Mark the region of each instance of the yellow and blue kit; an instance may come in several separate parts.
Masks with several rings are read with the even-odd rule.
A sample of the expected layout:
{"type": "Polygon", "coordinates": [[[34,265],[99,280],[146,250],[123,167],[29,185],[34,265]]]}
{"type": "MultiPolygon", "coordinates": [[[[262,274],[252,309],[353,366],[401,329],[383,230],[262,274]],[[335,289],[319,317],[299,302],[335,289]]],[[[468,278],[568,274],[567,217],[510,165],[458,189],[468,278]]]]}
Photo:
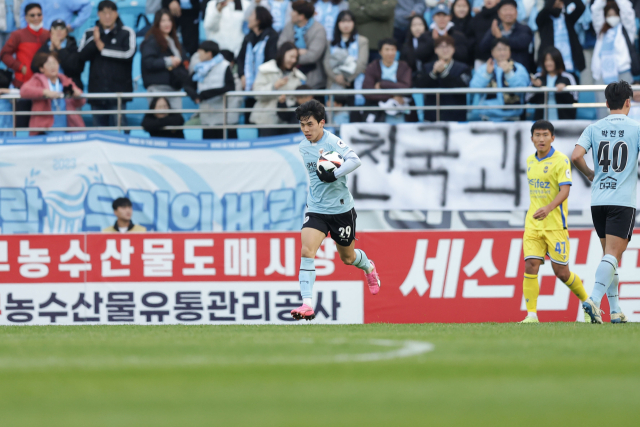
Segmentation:
{"type": "Polygon", "coordinates": [[[562,185],[572,185],[571,168],[569,158],[552,147],[549,153],[543,158],[539,159],[536,153],[527,158],[527,173],[530,195],[530,206],[526,216],[525,229],[523,240],[524,260],[532,258],[544,261],[545,253],[553,262],[564,265],[568,264],[570,250],[569,243],[569,237],[567,229],[568,200],[564,201],[543,220],[538,220],[533,218],[534,213],[539,209],[551,203],[558,194],[562,185]]]}

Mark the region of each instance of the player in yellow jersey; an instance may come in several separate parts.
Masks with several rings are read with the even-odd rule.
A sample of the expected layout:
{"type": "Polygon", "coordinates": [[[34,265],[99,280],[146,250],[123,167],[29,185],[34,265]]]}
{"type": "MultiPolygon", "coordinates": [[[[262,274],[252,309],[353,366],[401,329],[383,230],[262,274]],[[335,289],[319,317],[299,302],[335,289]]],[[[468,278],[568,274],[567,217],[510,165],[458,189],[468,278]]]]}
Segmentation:
{"type": "Polygon", "coordinates": [[[545,255],[549,256],[554,272],[559,279],[563,281],[578,298],[584,302],[588,296],[579,277],[570,271],[568,265],[570,247],[567,227],[568,205],[567,200],[572,182],[570,161],[567,156],[550,146],[555,139],[553,126],[549,121],[539,120],[531,127],[532,141],[537,152],[527,158],[527,173],[530,195],[530,206],[526,216],[523,244],[525,263],[525,271],[523,289],[528,315],[521,323],[539,323],[537,315],[537,300],[539,293],[538,271],[540,266],[545,260],[545,255]]]}

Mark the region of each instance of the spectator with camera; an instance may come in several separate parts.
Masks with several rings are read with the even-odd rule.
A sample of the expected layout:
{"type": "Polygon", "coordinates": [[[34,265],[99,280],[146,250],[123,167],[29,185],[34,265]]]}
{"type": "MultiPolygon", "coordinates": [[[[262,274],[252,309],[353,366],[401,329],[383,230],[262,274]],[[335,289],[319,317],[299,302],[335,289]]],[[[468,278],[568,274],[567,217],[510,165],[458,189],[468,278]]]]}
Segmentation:
{"type": "MultiPolygon", "coordinates": [[[[86,99],[81,99],[82,92],[69,77],[59,73],[60,65],[54,53],[46,53],[42,52],[35,55],[32,65],[39,71],[19,89],[21,97],[33,100],[32,111],[47,112],[75,111],[84,105],[86,99]]],[[[71,115],[57,114],[53,115],[34,115],[30,117],[29,127],[47,128],[84,127],[84,123],[81,116],[75,114],[71,115]]],[[[31,131],[29,135],[36,135],[46,133],[41,131],[31,131]]],[[[62,132],[53,130],[45,134],[65,134],[62,132]]]]}
{"type": "Polygon", "coordinates": [[[314,16],[315,10],[313,4],[303,0],[299,0],[292,3],[291,20],[284,28],[278,41],[278,46],[282,45],[286,42],[290,42],[294,43],[298,50],[298,67],[303,74],[305,74],[307,79],[306,84],[315,89],[322,89],[326,87],[326,76],[324,72],[323,59],[326,50],[327,42],[326,32],[322,24],[314,20],[314,16]]]}
{"type": "MultiPolygon", "coordinates": [[[[69,35],[68,25],[62,20],[55,20],[51,25],[50,36],[49,40],[42,45],[38,52],[42,52],[46,53],[50,52],[55,53],[60,65],[60,73],[72,79],[78,88],[84,89],[84,85],[81,80],[81,75],[84,69],[84,62],[81,61],[76,40],[73,36],[69,35]]],[[[33,73],[39,72],[38,68],[33,67],[33,62],[31,68],[33,73]]]]}
{"type": "MultiPolygon", "coordinates": [[[[136,51],[136,33],[130,28],[125,26],[119,17],[117,5],[110,0],[103,0],[98,5],[98,21],[94,27],[86,31],[81,40],[79,48],[81,61],[90,63],[88,93],[110,93],[117,92],[128,93],[133,92],[132,75],[133,57],[136,51]]],[[[110,99],[93,99],[89,101],[93,110],[118,110],[118,99],[110,99]]],[[[93,125],[102,127],[117,126],[117,115],[103,115],[95,114],[93,118],[93,125]]],[[[122,115],[121,123],[126,125],[126,115],[122,115]]],[[[120,108],[124,109],[128,100],[124,99],[120,108]]]]}

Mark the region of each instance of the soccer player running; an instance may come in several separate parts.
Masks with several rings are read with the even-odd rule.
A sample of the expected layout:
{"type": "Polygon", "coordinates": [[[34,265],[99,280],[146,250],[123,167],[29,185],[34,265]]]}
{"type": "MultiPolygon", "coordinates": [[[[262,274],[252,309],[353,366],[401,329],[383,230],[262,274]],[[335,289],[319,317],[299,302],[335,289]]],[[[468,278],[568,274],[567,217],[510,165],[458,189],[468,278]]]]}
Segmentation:
{"type": "Polygon", "coordinates": [[[312,291],[316,275],[314,260],[320,246],[329,232],[337,246],[337,250],[341,259],[345,264],[354,266],[364,271],[370,292],[374,295],[378,293],[380,288],[380,280],[374,264],[361,249],[354,249],[356,230],[356,215],[353,198],[347,187],[346,175],[361,166],[360,158],[339,138],[324,129],[325,119],[325,108],[319,101],[311,100],[299,106],[295,112],[305,138],[298,146],[309,176],[310,188],[307,200],[307,211],[301,231],[301,260],[299,278],[303,305],[291,311],[291,315],[298,320],[302,319],[311,320],[316,317],[312,306],[312,291]],[[344,158],[344,162],[339,168],[329,171],[318,172],[316,164],[321,153],[331,151],[337,152],[344,158]]]}
{"type": "Polygon", "coordinates": [[[636,200],[636,188],[638,176],[638,152],[640,148],[640,123],[627,117],[631,107],[630,100],[633,96],[632,88],[627,82],[622,81],[608,84],[605,90],[606,103],[611,115],[587,127],[582,134],[572,154],[572,161],[576,168],[591,181],[591,208],[593,224],[603,247],[604,255],[596,271],[594,288],[589,299],[582,304],[592,323],[602,324],[600,305],[602,297],[607,294],[610,306],[612,323],[626,323],[627,320],[619,305],[617,268],[622,255],[631,239],[635,222],[636,200]],[[591,171],[583,158],[591,148],[595,169],[591,171]]]}
{"type": "Polygon", "coordinates": [[[569,236],[567,228],[568,205],[567,200],[572,183],[571,168],[568,157],[553,148],[551,144],[555,140],[554,127],[549,121],[539,120],[531,128],[531,139],[537,152],[527,158],[527,172],[530,194],[530,206],[526,216],[525,229],[523,240],[523,248],[525,260],[525,270],[523,289],[528,315],[521,323],[539,323],[537,315],[537,302],[539,291],[538,271],[545,258],[545,254],[549,256],[555,274],[581,301],[585,301],[588,296],[579,277],[569,269],[568,264],[570,249],[569,236]]]}

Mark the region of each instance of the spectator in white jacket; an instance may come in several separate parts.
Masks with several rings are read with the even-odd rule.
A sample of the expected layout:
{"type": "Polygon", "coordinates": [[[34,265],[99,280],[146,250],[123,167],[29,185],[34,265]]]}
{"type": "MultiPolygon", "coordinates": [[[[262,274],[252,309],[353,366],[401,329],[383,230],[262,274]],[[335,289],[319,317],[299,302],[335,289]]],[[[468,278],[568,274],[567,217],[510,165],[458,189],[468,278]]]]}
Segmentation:
{"type": "Polygon", "coordinates": [[[245,12],[251,4],[250,0],[225,0],[220,2],[216,1],[209,1],[206,7],[204,22],[203,22],[207,40],[215,41],[219,46],[221,50],[230,50],[236,57],[239,53],[244,39],[243,25],[245,17],[245,12]]]}
{"type": "MultiPolygon", "coordinates": [[[[637,55],[634,50],[636,33],[635,14],[632,3],[628,0],[607,1],[603,0],[595,0],[591,8],[593,26],[597,36],[597,40],[594,49],[591,66],[592,74],[596,84],[606,84],[623,80],[633,84],[633,75],[632,68],[637,73],[640,66],[637,62],[637,55]]],[[[597,102],[605,102],[604,91],[598,91],[596,95],[597,102]]],[[[601,118],[605,117],[608,113],[606,108],[600,108],[597,115],[601,118]]]]}

